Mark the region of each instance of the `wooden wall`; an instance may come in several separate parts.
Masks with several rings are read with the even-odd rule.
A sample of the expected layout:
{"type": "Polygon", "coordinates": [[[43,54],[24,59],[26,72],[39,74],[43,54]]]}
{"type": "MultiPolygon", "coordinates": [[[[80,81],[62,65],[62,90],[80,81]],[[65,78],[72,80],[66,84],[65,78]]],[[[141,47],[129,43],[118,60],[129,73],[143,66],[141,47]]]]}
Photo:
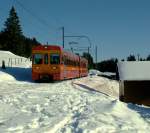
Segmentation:
{"type": "Polygon", "coordinates": [[[150,81],[120,81],[120,91],[119,89],[120,96],[120,100],[126,102],[130,102],[140,104],[146,105],[150,106],[150,81]]]}

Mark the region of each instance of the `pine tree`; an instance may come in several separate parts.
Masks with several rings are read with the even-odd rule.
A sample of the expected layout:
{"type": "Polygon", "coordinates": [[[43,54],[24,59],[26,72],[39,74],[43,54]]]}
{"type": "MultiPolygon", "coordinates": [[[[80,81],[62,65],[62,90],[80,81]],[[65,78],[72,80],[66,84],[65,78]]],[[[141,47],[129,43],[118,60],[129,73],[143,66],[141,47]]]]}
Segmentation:
{"type": "Polygon", "coordinates": [[[146,59],[148,61],[150,61],[150,55],[148,55],[146,59]]]}
{"type": "Polygon", "coordinates": [[[23,55],[24,48],[25,48],[23,40],[24,38],[22,30],[20,24],[19,18],[14,7],[12,7],[10,11],[9,16],[6,21],[4,25],[5,26],[3,32],[2,30],[4,38],[3,39],[3,45],[5,46],[4,49],[7,50],[8,50],[14,53],[19,55],[23,55]]]}
{"type": "Polygon", "coordinates": [[[33,46],[40,45],[40,43],[35,39],[37,38],[31,38],[33,39],[24,36],[22,30],[20,23],[19,18],[14,7],[12,7],[9,13],[9,16],[5,22],[3,31],[1,32],[0,33],[0,49],[3,50],[7,50],[13,52],[15,54],[27,57],[31,56],[31,51],[33,46]]]}
{"type": "Polygon", "coordinates": [[[9,32],[12,34],[21,35],[22,35],[22,32],[20,24],[19,18],[14,7],[12,7],[10,11],[9,16],[6,21],[5,23],[5,27],[4,31],[9,32]]]}
{"type": "Polygon", "coordinates": [[[117,72],[117,65],[118,59],[116,58],[110,58],[112,59],[105,60],[98,63],[98,70],[102,71],[103,72],[117,72]]]}
{"type": "Polygon", "coordinates": [[[127,61],[136,61],[136,59],[134,55],[131,55],[127,57],[127,61]]]}
{"type": "Polygon", "coordinates": [[[83,57],[87,59],[88,61],[88,69],[93,69],[94,65],[93,58],[91,55],[91,54],[84,52],[82,56],[83,57]]]}

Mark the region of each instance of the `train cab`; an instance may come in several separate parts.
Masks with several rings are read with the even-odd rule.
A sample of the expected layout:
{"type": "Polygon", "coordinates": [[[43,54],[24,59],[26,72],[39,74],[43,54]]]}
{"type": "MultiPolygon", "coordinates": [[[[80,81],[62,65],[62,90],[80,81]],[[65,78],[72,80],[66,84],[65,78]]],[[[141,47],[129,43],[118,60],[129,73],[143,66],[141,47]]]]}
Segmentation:
{"type": "Polygon", "coordinates": [[[61,61],[61,48],[58,46],[41,46],[33,48],[32,53],[32,79],[35,80],[47,79],[54,80],[60,80],[61,76],[60,73],[61,65],[60,67],[61,61]]]}

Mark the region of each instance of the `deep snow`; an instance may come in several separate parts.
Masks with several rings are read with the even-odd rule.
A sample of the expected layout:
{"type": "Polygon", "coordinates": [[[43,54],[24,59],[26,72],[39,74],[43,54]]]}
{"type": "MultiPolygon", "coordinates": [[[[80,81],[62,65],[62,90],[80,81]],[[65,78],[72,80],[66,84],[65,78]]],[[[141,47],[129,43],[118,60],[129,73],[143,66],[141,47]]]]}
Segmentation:
{"type": "MultiPolygon", "coordinates": [[[[119,85],[118,82],[94,75],[83,78],[53,83],[36,83],[32,82],[31,77],[31,62],[28,62],[15,65],[12,68],[10,67],[5,70],[0,69],[0,132],[10,132],[14,133],[27,132],[41,133],[45,132],[56,133],[99,133],[117,132],[128,133],[128,132],[135,133],[148,133],[150,130],[150,108],[145,106],[124,103],[119,101],[118,98],[119,85]]],[[[4,51],[0,51],[0,59],[2,56],[4,51]]],[[[10,58],[11,54],[7,54],[8,58],[10,58]]]]}

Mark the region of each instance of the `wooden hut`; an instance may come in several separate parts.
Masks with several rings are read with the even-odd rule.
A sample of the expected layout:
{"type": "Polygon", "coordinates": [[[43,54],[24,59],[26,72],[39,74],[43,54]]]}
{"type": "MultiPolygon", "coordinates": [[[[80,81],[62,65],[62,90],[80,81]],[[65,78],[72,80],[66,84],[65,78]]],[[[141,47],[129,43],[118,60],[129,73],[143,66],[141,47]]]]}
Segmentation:
{"type": "Polygon", "coordinates": [[[126,102],[131,102],[133,103],[146,105],[150,106],[150,61],[125,61],[123,62],[119,62],[118,65],[119,79],[119,83],[120,87],[119,88],[119,92],[120,100],[126,102]]]}

